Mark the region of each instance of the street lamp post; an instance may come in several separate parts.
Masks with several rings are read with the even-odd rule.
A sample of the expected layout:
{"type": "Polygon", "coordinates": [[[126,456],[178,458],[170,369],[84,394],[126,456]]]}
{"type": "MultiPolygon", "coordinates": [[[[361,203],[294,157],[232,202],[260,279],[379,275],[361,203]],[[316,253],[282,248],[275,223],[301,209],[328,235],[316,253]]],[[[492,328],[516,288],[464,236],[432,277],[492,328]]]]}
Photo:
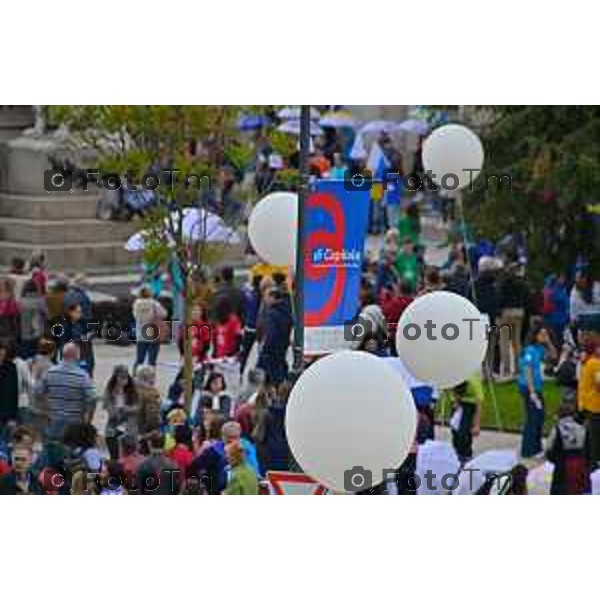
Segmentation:
{"type": "Polygon", "coordinates": [[[309,167],[310,141],[310,105],[302,105],[300,111],[300,147],[299,164],[300,184],[298,192],[298,222],[295,277],[294,313],[295,317],[293,337],[294,355],[293,371],[298,376],[303,370],[304,344],[304,261],[305,237],[304,233],[305,207],[309,192],[309,167]]]}

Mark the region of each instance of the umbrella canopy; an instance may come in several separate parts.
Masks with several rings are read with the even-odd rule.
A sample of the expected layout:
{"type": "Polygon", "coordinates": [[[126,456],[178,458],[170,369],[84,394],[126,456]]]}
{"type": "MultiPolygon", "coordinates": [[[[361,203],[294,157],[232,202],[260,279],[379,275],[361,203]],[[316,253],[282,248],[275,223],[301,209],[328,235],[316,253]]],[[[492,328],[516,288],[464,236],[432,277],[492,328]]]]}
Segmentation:
{"type": "MultiPolygon", "coordinates": [[[[282,132],[291,134],[296,135],[300,134],[300,119],[295,119],[293,120],[287,121],[278,126],[277,130],[282,132]]],[[[310,128],[310,135],[314,136],[323,135],[323,129],[317,124],[311,121],[310,128]]]]}
{"type": "MultiPolygon", "coordinates": [[[[300,119],[301,109],[298,105],[293,107],[286,107],[280,110],[276,115],[281,119],[300,119]]],[[[313,120],[318,120],[321,116],[318,110],[312,107],[310,109],[310,118],[313,120]]]]}
{"type": "Polygon", "coordinates": [[[366,135],[379,135],[382,133],[392,133],[398,128],[398,124],[396,122],[385,120],[375,120],[366,123],[361,127],[359,131],[359,135],[365,136],[366,135]]]}
{"type": "Polygon", "coordinates": [[[430,129],[429,125],[426,121],[419,119],[409,119],[402,122],[397,126],[397,130],[421,136],[427,135],[430,129]]]}
{"type": "Polygon", "coordinates": [[[324,114],[318,124],[323,127],[342,128],[355,128],[359,125],[359,121],[348,111],[331,111],[324,114]]]}
{"type": "MultiPolygon", "coordinates": [[[[184,240],[191,242],[197,242],[204,241],[208,243],[217,243],[234,245],[240,243],[240,235],[232,228],[227,226],[221,217],[203,209],[190,208],[183,211],[182,231],[184,240]]],[[[144,231],[140,231],[130,237],[125,244],[125,249],[131,252],[138,252],[144,249],[148,232],[144,231]]],[[[172,213],[172,219],[176,221],[178,217],[177,213],[172,213]]]]}
{"type": "Polygon", "coordinates": [[[237,126],[239,130],[243,131],[247,131],[259,129],[265,126],[269,123],[269,119],[265,116],[261,115],[243,115],[238,119],[237,126]]]}

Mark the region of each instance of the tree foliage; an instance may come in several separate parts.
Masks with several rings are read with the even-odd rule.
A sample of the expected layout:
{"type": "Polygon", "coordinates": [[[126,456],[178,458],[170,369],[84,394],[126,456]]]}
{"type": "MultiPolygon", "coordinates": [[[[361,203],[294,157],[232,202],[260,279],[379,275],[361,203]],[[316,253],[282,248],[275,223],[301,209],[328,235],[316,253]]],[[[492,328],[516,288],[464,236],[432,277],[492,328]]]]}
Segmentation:
{"type": "Polygon", "coordinates": [[[598,266],[598,229],[596,219],[588,207],[600,202],[600,106],[494,106],[488,121],[480,130],[486,153],[485,168],[472,193],[468,194],[466,203],[468,218],[479,234],[495,240],[508,232],[524,232],[527,241],[532,272],[539,277],[550,272],[568,271],[579,258],[587,262],[596,270],[598,266]],[[507,174],[512,177],[512,190],[487,180],[488,176],[507,174]]]}

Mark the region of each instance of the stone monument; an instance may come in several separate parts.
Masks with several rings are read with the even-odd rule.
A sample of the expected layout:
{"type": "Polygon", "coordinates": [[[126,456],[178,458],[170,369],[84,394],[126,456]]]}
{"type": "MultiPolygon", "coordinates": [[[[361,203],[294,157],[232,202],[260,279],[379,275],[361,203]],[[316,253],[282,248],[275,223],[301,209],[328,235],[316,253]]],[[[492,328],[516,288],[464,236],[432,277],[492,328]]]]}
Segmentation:
{"type": "Polygon", "coordinates": [[[86,191],[76,189],[71,192],[47,192],[44,188],[44,171],[52,168],[50,157],[58,151],[63,143],[62,132],[46,132],[43,106],[0,106],[0,269],[6,268],[13,257],[20,257],[27,260],[33,253],[44,252],[50,269],[54,271],[84,271],[88,273],[124,273],[131,271],[138,258],[124,250],[124,243],[136,228],[136,224],[101,220],[97,218],[97,205],[101,198],[101,190],[91,187],[86,191]]]}

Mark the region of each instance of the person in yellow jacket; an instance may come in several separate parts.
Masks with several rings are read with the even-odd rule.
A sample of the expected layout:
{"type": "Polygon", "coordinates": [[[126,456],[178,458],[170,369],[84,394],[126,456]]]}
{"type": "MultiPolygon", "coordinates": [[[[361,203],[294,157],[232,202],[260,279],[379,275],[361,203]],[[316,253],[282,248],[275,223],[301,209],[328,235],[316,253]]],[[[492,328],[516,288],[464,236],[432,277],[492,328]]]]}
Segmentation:
{"type": "Polygon", "coordinates": [[[578,409],[585,417],[590,441],[592,462],[600,463],[600,333],[596,331],[580,331],[580,341],[585,350],[581,363],[581,368],[578,385],[577,395],[578,409]]]}

